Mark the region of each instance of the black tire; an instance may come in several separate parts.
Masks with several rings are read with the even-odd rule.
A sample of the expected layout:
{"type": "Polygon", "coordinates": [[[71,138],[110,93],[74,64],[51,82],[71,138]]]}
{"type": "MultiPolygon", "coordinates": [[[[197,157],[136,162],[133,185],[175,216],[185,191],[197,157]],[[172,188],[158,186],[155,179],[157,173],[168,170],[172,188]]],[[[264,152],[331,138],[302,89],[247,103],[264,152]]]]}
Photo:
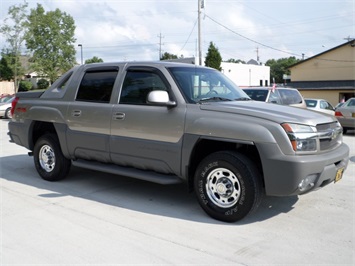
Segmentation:
{"type": "Polygon", "coordinates": [[[39,138],[35,144],[34,149],[34,162],[36,169],[38,173],[44,180],[51,181],[56,181],[61,180],[65,178],[69,172],[71,165],[71,161],[64,157],[60,147],[58,137],[54,134],[45,134],[39,138]]]}
{"type": "Polygon", "coordinates": [[[215,152],[203,159],[196,170],[194,182],[194,189],[199,203],[206,213],[215,219],[226,222],[234,222],[243,218],[258,207],[262,198],[262,192],[261,177],[259,171],[251,160],[245,156],[239,153],[230,151],[215,152]]]}
{"type": "Polygon", "coordinates": [[[11,107],[10,107],[6,109],[5,112],[5,118],[7,119],[11,119],[12,118],[11,111],[11,107]]]}

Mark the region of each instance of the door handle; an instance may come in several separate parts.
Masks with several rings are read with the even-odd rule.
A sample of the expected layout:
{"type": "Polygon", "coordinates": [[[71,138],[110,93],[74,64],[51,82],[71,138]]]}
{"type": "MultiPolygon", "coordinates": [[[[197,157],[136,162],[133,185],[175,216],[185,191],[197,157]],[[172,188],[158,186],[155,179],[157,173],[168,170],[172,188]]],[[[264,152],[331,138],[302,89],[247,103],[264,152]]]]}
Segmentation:
{"type": "Polygon", "coordinates": [[[73,117],[80,117],[82,112],[81,110],[73,110],[71,114],[73,117]]]}
{"type": "Polygon", "coordinates": [[[123,120],[125,117],[125,113],[117,112],[119,113],[116,113],[113,115],[113,119],[118,120],[123,120]]]}

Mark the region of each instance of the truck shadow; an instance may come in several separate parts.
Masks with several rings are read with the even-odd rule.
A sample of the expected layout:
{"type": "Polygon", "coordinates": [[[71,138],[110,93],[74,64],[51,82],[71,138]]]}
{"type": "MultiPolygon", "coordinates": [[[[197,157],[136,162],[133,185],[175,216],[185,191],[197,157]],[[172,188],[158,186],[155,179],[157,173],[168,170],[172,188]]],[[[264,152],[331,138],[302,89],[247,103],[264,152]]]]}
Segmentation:
{"type": "MultiPolygon", "coordinates": [[[[1,158],[1,178],[10,181],[38,188],[47,192],[31,195],[49,201],[55,199],[59,205],[62,199],[66,201],[68,197],[75,197],[107,205],[118,208],[123,208],[134,211],[203,223],[226,224],[208,217],[200,207],[195,197],[194,193],[190,193],[184,184],[174,185],[161,185],[131,178],[114,175],[73,167],[72,168],[67,178],[58,182],[48,182],[40,178],[34,167],[32,158],[25,155],[16,155],[1,158]]],[[[291,197],[264,197],[263,201],[257,210],[243,220],[229,225],[241,225],[264,221],[280,214],[290,212],[298,200],[297,196],[291,197]]]]}

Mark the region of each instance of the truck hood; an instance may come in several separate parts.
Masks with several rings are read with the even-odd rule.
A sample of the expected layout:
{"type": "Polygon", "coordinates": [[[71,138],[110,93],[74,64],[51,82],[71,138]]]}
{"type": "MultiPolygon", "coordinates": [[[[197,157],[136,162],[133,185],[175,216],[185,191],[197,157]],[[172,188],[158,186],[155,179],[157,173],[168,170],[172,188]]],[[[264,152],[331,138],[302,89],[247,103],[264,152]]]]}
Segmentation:
{"type": "Polygon", "coordinates": [[[272,121],[278,123],[285,123],[283,122],[295,123],[311,125],[315,126],[319,124],[330,123],[338,120],[333,116],[327,115],[322,113],[301,108],[287,106],[275,104],[256,101],[232,101],[230,102],[212,102],[204,103],[200,105],[201,110],[221,112],[239,114],[245,116],[250,116],[272,121]]]}

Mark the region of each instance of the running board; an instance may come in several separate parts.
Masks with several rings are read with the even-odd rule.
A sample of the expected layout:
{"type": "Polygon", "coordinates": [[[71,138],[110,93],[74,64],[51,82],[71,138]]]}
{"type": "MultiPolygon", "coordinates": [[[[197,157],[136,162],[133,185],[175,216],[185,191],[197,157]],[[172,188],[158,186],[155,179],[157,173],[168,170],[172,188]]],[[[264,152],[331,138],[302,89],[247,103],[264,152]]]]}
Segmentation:
{"type": "Polygon", "coordinates": [[[124,167],[112,164],[107,164],[98,162],[82,160],[76,160],[71,162],[75,166],[92,170],[104,172],[113,174],[118,175],[130,177],[138,179],[152,182],[165,185],[178,184],[182,182],[180,178],[174,175],[166,175],[151,171],[146,171],[133,168],[124,167]]]}

